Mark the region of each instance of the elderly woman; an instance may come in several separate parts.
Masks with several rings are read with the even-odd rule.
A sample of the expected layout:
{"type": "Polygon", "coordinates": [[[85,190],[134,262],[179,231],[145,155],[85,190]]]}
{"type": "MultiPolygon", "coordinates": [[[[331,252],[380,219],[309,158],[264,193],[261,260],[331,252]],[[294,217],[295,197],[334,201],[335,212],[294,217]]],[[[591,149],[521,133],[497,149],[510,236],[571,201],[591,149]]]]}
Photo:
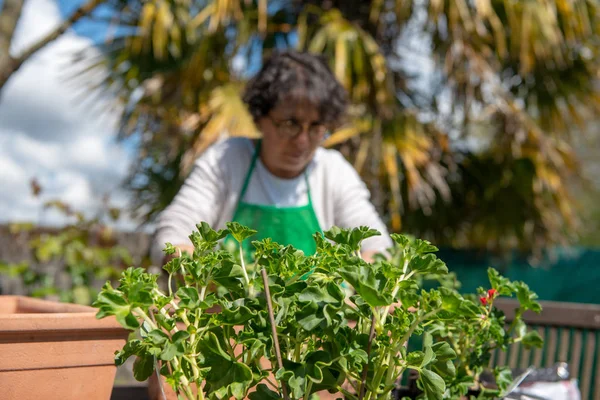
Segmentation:
{"type": "Polygon", "coordinates": [[[274,241],[284,245],[291,245],[309,254],[315,252],[314,234],[334,226],[351,228],[363,225],[379,230],[384,235],[364,240],[363,257],[370,257],[373,253],[383,251],[391,245],[385,226],[369,200],[370,194],[357,173],[338,151],[323,149],[321,145],[328,132],[340,125],[347,106],[347,95],[322,58],[311,54],[288,51],[276,54],[266,61],[258,74],[248,85],[243,98],[262,136],[261,140],[255,141],[244,138],[221,139],[198,158],[192,171],[174,200],[159,217],[155,239],[157,253],[167,241],[185,251],[193,251],[188,236],[199,221],[206,221],[214,228],[224,228],[227,221],[235,221],[259,231],[251,240],[269,237],[274,241]]]}
{"type": "MultiPolygon", "coordinates": [[[[347,95],[326,64],[320,57],[306,53],[284,52],[271,57],[247,87],[244,99],[262,136],[262,140],[254,141],[244,138],[232,138],[219,141],[198,158],[193,170],[172,203],[160,216],[157,224],[155,256],[160,258],[160,252],[167,241],[184,251],[194,252],[188,237],[198,223],[206,220],[214,229],[223,229],[227,221],[235,221],[259,231],[251,240],[269,237],[280,244],[291,245],[310,254],[315,252],[314,234],[334,226],[351,228],[364,225],[379,230],[384,235],[364,240],[362,256],[369,259],[375,252],[382,252],[391,245],[386,229],[369,199],[369,192],[357,173],[339,152],[320,147],[328,132],[340,125],[347,105],[347,95]]],[[[150,381],[150,394],[153,399],[161,398],[154,373],[150,381]]],[[[321,393],[321,399],[335,398],[327,393],[321,393]]],[[[168,399],[176,397],[167,387],[168,399]]]]}

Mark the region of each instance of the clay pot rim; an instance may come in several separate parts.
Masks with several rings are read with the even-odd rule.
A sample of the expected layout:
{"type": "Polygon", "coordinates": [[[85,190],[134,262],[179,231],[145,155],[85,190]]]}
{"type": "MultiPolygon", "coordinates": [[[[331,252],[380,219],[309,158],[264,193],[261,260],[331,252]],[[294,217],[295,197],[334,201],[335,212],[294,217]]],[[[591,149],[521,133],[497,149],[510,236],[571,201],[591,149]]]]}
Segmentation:
{"type": "Polygon", "coordinates": [[[9,336],[17,339],[18,334],[27,333],[37,335],[52,334],[59,335],[69,331],[76,331],[83,336],[101,333],[108,336],[126,338],[129,332],[120,325],[113,316],[100,319],[96,318],[97,309],[81,305],[57,302],[32,298],[23,296],[0,296],[0,312],[4,307],[4,313],[0,313],[0,336],[5,338],[9,336]]]}

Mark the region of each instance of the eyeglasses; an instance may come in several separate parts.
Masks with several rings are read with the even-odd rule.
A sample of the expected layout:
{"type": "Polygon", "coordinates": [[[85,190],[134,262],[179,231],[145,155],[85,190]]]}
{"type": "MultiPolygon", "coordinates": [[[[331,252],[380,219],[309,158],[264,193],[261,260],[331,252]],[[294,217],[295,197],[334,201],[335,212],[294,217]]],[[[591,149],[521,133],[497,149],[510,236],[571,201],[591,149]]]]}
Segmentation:
{"type": "MultiPolygon", "coordinates": [[[[277,129],[280,136],[285,139],[293,139],[297,137],[303,130],[303,125],[293,119],[286,120],[282,121],[278,121],[273,118],[269,116],[269,117],[277,129]]],[[[327,126],[319,123],[314,123],[309,126],[308,131],[309,138],[312,140],[318,140],[324,138],[328,131],[327,126]]]]}

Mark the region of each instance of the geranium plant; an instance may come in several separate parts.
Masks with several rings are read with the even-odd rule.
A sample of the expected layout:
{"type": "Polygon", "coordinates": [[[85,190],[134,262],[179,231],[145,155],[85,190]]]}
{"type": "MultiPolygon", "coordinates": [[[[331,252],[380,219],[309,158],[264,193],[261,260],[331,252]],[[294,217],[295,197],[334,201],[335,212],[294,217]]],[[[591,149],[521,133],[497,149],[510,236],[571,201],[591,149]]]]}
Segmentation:
{"type": "MultiPolygon", "coordinates": [[[[350,230],[336,228],[314,236],[317,246],[316,254],[308,256],[290,246],[282,246],[268,239],[252,242],[255,250],[250,264],[246,254],[219,249],[219,242],[230,234],[238,243],[249,238],[256,232],[236,223],[228,223],[227,229],[215,231],[202,222],[190,237],[195,249],[194,254],[177,254],[173,246],[167,245],[165,252],[175,257],[163,267],[169,275],[167,290],[160,290],[156,276],[140,268],[130,268],[124,272],[116,289],[107,283],[95,302],[99,318],[112,315],[125,327],[139,333],[115,354],[118,366],[131,356],[135,356],[134,376],[143,381],[157,370],[183,399],[281,399],[307,399],[323,389],[349,399],[390,399],[400,376],[409,369],[418,371],[418,384],[427,399],[441,399],[460,392],[467,381],[473,385],[479,371],[469,369],[460,351],[488,352],[491,348],[477,339],[465,344],[454,340],[453,326],[465,326],[480,321],[489,309],[447,288],[422,290],[416,282],[425,276],[447,274],[447,266],[433,254],[437,249],[428,242],[392,234],[395,245],[387,257],[379,256],[370,264],[360,257],[361,241],[380,233],[365,227],[350,230]],[[425,335],[423,350],[407,351],[410,338],[425,335]]],[[[491,339],[504,347],[509,340],[501,317],[494,311],[485,323],[491,339]]],[[[515,285],[494,286],[499,294],[507,294],[515,285]]],[[[520,307],[530,309],[533,301],[520,307]]],[[[517,332],[526,336],[519,325],[517,332]]]]}

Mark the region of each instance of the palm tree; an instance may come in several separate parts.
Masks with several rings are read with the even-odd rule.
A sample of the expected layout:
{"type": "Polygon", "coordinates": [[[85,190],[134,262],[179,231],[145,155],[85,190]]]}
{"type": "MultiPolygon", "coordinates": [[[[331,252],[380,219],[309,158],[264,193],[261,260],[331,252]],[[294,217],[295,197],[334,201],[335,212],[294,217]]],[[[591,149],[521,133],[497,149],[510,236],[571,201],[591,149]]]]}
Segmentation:
{"type": "Polygon", "coordinates": [[[374,201],[389,221],[391,229],[408,231],[448,245],[531,249],[568,239],[577,226],[577,214],[568,184],[580,171],[569,141],[583,130],[600,108],[600,95],[595,84],[598,74],[599,5],[591,1],[431,0],[313,1],[221,0],[112,0],[118,25],[133,27],[132,34],[118,35],[104,46],[104,57],[79,64],[84,71],[96,65],[107,66],[109,71],[101,87],[116,94],[124,106],[120,136],[141,138],[139,159],[127,183],[137,193],[136,210],[149,221],[172,200],[196,157],[220,136],[259,136],[240,99],[240,90],[261,56],[283,47],[294,47],[327,55],[334,73],[349,91],[352,103],[347,124],[331,136],[325,145],[337,147],[352,161],[371,189],[374,201]],[[406,72],[418,56],[432,61],[425,88],[417,86],[416,78],[406,72]]]}

